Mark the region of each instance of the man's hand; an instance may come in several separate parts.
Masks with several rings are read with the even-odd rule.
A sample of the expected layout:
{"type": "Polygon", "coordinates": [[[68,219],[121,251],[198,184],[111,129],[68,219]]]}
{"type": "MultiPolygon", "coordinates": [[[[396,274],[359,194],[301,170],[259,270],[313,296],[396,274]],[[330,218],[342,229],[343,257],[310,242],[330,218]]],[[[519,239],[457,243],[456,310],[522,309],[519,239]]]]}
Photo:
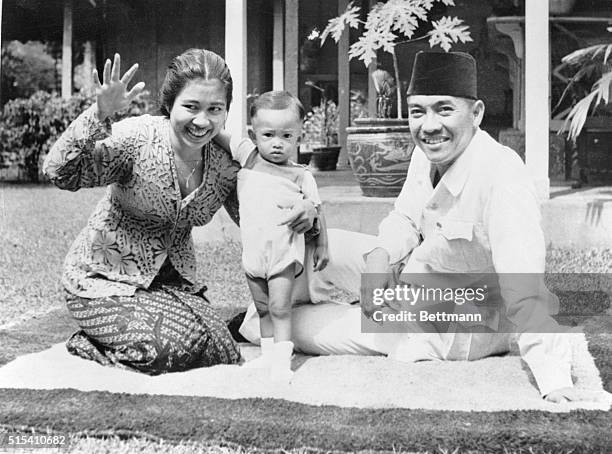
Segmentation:
{"type": "Polygon", "coordinates": [[[313,257],[314,271],[320,271],[324,269],[327,265],[329,261],[329,255],[327,246],[323,245],[317,245],[314,250],[313,257]]]}
{"type": "Polygon", "coordinates": [[[380,306],[373,303],[373,294],[375,289],[385,289],[389,287],[390,283],[390,276],[389,255],[383,248],[377,248],[370,253],[366,258],[365,277],[362,281],[361,296],[360,302],[362,312],[367,318],[371,318],[376,309],[380,306]]]}
{"type": "Polygon", "coordinates": [[[312,202],[305,200],[300,200],[295,204],[291,210],[279,224],[280,225],[286,225],[295,232],[299,234],[303,234],[312,228],[317,212],[312,202]]]}
{"type": "Polygon", "coordinates": [[[563,403],[579,401],[590,401],[594,402],[612,404],[612,394],[605,392],[599,392],[574,388],[576,387],[565,387],[552,391],[543,398],[547,401],[557,403],[563,403]]]}

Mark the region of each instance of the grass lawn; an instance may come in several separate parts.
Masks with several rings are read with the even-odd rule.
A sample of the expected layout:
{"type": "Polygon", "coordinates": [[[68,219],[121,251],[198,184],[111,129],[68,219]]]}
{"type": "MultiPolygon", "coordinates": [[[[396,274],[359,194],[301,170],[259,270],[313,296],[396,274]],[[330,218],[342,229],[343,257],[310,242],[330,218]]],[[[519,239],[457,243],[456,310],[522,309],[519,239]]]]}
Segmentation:
{"type": "MultiPolygon", "coordinates": [[[[0,338],[0,365],[15,355],[8,350],[20,353],[27,351],[27,343],[58,342],[64,338],[69,321],[64,309],[64,300],[60,280],[63,259],[70,245],[103,193],[104,189],[89,189],[72,193],[47,186],[11,185],[0,183],[0,338]],[[51,312],[57,326],[46,323],[44,333],[37,322],[51,312]]],[[[448,412],[405,411],[400,415],[390,411],[350,411],[285,404],[281,404],[280,413],[303,419],[303,430],[297,435],[305,442],[300,446],[317,446],[325,451],[325,437],[333,438],[348,430],[346,443],[333,445],[335,450],[382,450],[385,438],[392,439],[395,429],[416,431],[418,442],[410,448],[422,452],[453,452],[454,448],[461,448],[461,452],[489,451],[493,445],[483,441],[496,424],[502,424],[496,443],[501,452],[508,446],[508,452],[529,452],[530,440],[548,439],[545,449],[536,452],[558,452],[554,447],[565,446],[562,438],[557,445],[553,437],[567,437],[575,452],[580,452],[581,437],[602,437],[612,429],[612,417],[600,412],[578,412],[571,415],[552,415],[535,412],[522,412],[518,415],[474,413],[471,433],[454,424],[459,419],[473,417],[453,415],[448,412]],[[457,434],[457,445],[437,445],[435,427],[445,427],[457,434]],[[370,418],[376,418],[380,433],[368,442],[370,418]],[[317,419],[321,413],[321,421],[329,420],[331,425],[324,433],[307,416],[317,419]]],[[[194,409],[190,400],[167,398],[167,409],[178,418],[189,408],[194,418],[202,418],[200,425],[187,419],[171,438],[172,448],[162,440],[139,440],[129,436],[101,441],[97,437],[81,437],[71,452],[246,452],[238,448],[228,448],[218,444],[209,447],[203,440],[214,440],[218,433],[235,435],[224,439],[249,447],[248,428],[254,423],[227,404],[216,420],[206,420],[206,406],[209,401],[199,400],[201,406],[194,409]]],[[[240,246],[232,242],[197,246],[198,276],[209,288],[208,294],[213,304],[226,319],[248,305],[250,298],[240,265],[240,246]]],[[[40,414],[52,415],[66,430],[87,434],[89,417],[88,408],[109,406],[122,414],[128,427],[155,434],[156,409],[141,399],[124,399],[119,402],[107,393],[79,393],[75,391],[59,408],[51,408],[41,403],[40,414]],[[131,408],[144,404],[144,414],[131,413],[131,408]]],[[[612,269],[612,249],[584,251],[548,250],[547,272],[589,272],[610,273],[612,269]]],[[[592,332],[590,347],[599,365],[606,388],[612,391],[612,339],[610,334],[592,332]]],[[[29,419],[14,401],[3,401],[6,407],[0,406],[0,436],[8,423],[42,427],[43,416],[29,419]]],[[[282,446],[274,442],[289,428],[279,415],[269,437],[265,439],[266,426],[254,427],[266,446],[254,444],[267,449],[282,446]]],[[[256,412],[265,412],[266,402],[247,402],[256,412]]],[[[120,433],[121,424],[110,429],[110,435],[120,433]]],[[[284,447],[295,450],[299,445],[284,447]]],[[[410,439],[404,434],[399,440],[410,439]]],[[[397,452],[407,452],[398,446],[397,452]]]]}
{"type": "MultiPolygon", "coordinates": [[[[60,281],[64,257],[77,234],[85,225],[88,217],[106,190],[102,188],[84,189],[76,192],[62,191],[52,186],[40,185],[10,185],[0,183],[0,264],[0,287],[2,291],[0,306],[0,327],[15,324],[64,306],[63,290],[60,281]]],[[[197,245],[198,276],[209,288],[208,296],[224,316],[229,316],[248,305],[250,296],[240,265],[240,246],[236,243],[197,245]]]]}

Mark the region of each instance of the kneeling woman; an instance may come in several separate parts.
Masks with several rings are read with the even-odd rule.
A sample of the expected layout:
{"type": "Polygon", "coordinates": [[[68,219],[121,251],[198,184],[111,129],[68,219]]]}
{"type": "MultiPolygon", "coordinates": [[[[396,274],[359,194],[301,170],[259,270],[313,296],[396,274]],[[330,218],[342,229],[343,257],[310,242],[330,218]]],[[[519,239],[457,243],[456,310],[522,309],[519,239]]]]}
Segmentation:
{"type": "MultiPolygon", "coordinates": [[[[107,191],[73,244],[66,258],[62,282],[66,290],[68,307],[81,329],[68,340],[67,347],[71,353],[109,365],[117,365],[153,374],[205,366],[236,363],[240,360],[239,351],[229,332],[204,295],[204,288],[196,285],[196,265],[191,229],[208,223],[224,203],[231,214],[237,213],[234,195],[238,166],[227,152],[210,142],[224,126],[232,97],[232,78],[225,61],[213,52],[192,48],[175,58],[169,67],[160,94],[161,116],[146,115],[126,119],[111,126],[110,117],[125,106],[144,89],[144,83],[137,83],[131,90],[127,88],[137,69],[135,64],[121,78],[119,54],[105,63],[102,84],[95,70],[96,102],[70,125],[51,150],[44,163],[44,171],[59,188],[75,191],[84,187],[107,186],[107,191]]],[[[301,233],[311,227],[315,212],[307,201],[294,208],[290,226],[301,233]]]]}

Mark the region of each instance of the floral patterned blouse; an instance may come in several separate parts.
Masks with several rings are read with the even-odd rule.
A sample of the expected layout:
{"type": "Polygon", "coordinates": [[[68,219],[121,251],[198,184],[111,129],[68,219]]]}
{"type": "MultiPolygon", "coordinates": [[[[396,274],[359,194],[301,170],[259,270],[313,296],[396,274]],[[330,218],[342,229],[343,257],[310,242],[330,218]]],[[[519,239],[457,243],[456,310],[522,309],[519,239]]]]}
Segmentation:
{"type": "MultiPolygon", "coordinates": [[[[182,288],[193,291],[197,288],[195,258],[191,229],[208,223],[216,211],[228,200],[235,189],[239,165],[233,161],[229,153],[212,143],[207,144],[201,152],[204,162],[203,183],[183,200],[178,183],[178,176],[169,137],[169,120],[163,117],[147,115],[129,118],[115,124],[111,127],[109,121],[100,122],[93,106],[79,116],[67,129],[52,148],[44,163],[43,169],[54,184],[63,189],[74,191],[84,187],[107,186],[107,191],[71,247],[65,261],[62,283],[71,294],[89,298],[118,295],[133,295],[137,288],[148,288],[167,260],[186,282],[182,288]]],[[[235,218],[236,207],[228,206],[229,213],[235,218]]]]}

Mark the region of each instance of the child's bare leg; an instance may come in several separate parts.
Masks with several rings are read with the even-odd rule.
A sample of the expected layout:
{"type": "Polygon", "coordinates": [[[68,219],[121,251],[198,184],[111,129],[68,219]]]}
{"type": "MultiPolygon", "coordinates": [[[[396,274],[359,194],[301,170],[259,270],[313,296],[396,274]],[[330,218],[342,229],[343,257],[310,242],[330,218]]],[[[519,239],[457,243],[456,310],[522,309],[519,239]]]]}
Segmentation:
{"type": "Polygon", "coordinates": [[[255,278],[247,275],[247,282],[260,319],[260,356],[246,363],[245,368],[266,369],[270,368],[272,360],[274,344],[274,333],[272,324],[268,316],[268,284],[266,280],[262,278],[255,278]]]}
{"type": "Polygon", "coordinates": [[[291,298],[295,277],[295,264],[291,264],[281,272],[268,279],[268,309],[273,327],[273,333],[275,342],[291,341],[291,335],[292,302],[291,298]]]}
{"type": "Polygon", "coordinates": [[[292,293],[295,277],[295,264],[292,264],[280,273],[274,276],[268,280],[268,309],[273,326],[274,338],[274,347],[270,371],[271,379],[276,382],[280,382],[289,383],[293,374],[291,370],[291,356],[293,352],[293,341],[291,343],[292,293]]]}
{"type": "Polygon", "coordinates": [[[270,338],[274,336],[273,327],[269,317],[265,317],[269,314],[268,308],[269,300],[269,289],[267,280],[263,278],[257,278],[247,275],[247,283],[260,319],[260,332],[261,338],[270,338]]]}

